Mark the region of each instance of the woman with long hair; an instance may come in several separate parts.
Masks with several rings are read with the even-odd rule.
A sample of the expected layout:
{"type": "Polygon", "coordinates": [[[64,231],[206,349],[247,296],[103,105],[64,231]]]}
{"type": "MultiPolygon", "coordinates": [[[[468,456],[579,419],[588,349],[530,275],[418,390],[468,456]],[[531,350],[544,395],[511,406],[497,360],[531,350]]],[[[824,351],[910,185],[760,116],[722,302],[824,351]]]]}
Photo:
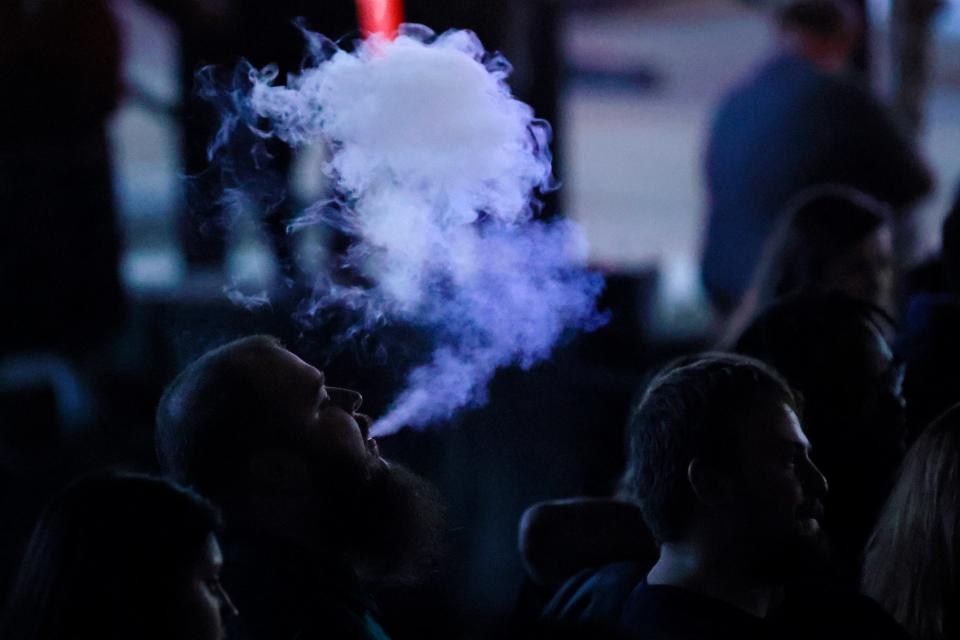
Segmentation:
{"type": "Polygon", "coordinates": [[[808,188],[797,194],[784,211],[781,222],[768,239],[751,284],[740,304],[728,321],[719,346],[728,347],[753,319],[777,299],[800,291],[827,292],[836,291],[890,312],[893,304],[894,269],[893,264],[892,213],[886,205],[849,186],[828,184],[808,188]]]}
{"type": "Polygon", "coordinates": [[[34,530],[7,603],[0,636],[7,640],[114,640],[136,638],[151,640],[223,640],[225,619],[237,613],[219,581],[222,559],[216,535],[220,525],[218,512],[209,502],[187,489],[154,477],[114,472],[103,472],[83,477],[65,489],[46,507],[34,530]]]}
{"type": "Polygon", "coordinates": [[[862,583],[863,592],[881,605],[917,640],[944,640],[958,637],[960,606],[960,487],[960,403],[949,409],[923,431],[906,456],[897,482],[879,518],[866,552],[862,583]]]}

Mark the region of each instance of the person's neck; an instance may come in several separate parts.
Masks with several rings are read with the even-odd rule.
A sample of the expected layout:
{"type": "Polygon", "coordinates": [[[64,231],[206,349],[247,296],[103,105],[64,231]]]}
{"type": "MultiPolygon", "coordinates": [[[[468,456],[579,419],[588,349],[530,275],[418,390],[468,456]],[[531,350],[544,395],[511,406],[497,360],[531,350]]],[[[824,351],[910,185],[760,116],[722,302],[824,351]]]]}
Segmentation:
{"type": "Polygon", "coordinates": [[[735,557],[728,554],[713,552],[708,548],[687,542],[662,543],[659,558],[647,576],[647,583],[653,585],[666,585],[686,589],[728,604],[759,618],[765,618],[772,606],[781,595],[781,587],[750,579],[735,557]]]}
{"type": "Polygon", "coordinates": [[[795,34],[786,34],[781,37],[779,45],[780,51],[786,54],[804,59],[821,72],[830,75],[838,75],[842,73],[845,65],[845,59],[837,54],[828,47],[795,34]]]}

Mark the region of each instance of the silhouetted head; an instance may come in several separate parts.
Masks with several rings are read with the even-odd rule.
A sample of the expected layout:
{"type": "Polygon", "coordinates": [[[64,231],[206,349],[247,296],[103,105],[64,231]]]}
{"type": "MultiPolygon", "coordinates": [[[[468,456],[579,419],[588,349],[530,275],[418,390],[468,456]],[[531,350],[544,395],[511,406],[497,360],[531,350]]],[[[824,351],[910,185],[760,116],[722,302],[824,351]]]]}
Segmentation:
{"type": "Polygon", "coordinates": [[[862,585],[864,593],[878,602],[917,640],[941,640],[954,637],[958,634],[957,604],[960,600],[960,405],[955,405],[924,430],[905,457],[897,482],[878,520],[866,552],[862,585]]]}
{"type": "Polygon", "coordinates": [[[190,491],[163,480],[140,475],[101,473],[84,477],[68,487],[47,506],[33,532],[7,605],[3,637],[7,640],[118,640],[136,637],[152,640],[223,640],[224,619],[237,613],[218,580],[222,562],[216,534],[220,519],[215,509],[205,500],[190,491]]]}
{"type": "Polygon", "coordinates": [[[825,291],[835,290],[883,308],[890,308],[892,301],[893,271],[893,251],[890,209],[875,199],[852,188],[836,185],[825,185],[804,190],[795,196],[786,209],[782,225],[771,238],[759,285],[766,293],[760,305],[808,287],[825,291]]]}
{"type": "Polygon", "coordinates": [[[755,316],[779,298],[800,292],[839,292],[883,309],[892,309],[894,276],[891,213],[887,206],[856,189],[840,185],[821,185],[801,191],[789,202],[777,227],[768,239],[748,291],[726,328],[720,343],[723,348],[729,348],[755,316]]]}
{"type": "Polygon", "coordinates": [[[207,353],[188,366],[167,388],[158,406],[156,441],[161,466],[176,479],[197,487],[224,507],[229,527],[251,527],[275,537],[288,539],[373,577],[415,573],[434,551],[440,513],[433,488],[400,466],[386,462],[368,434],[370,419],[357,411],[363,399],[358,392],[325,385],[324,374],[284,348],[274,337],[255,336],[234,341],[207,353]]]}
{"type": "Polygon", "coordinates": [[[784,551],[818,546],[820,501],[826,491],[826,482],[809,457],[809,445],[801,427],[794,395],[779,375],[761,362],[737,355],[709,354],[677,363],[660,373],[650,384],[628,423],[628,465],[621,484],[622,495],[639,503],[650,530],[660,543],[710,539],[729,548],[729,556],[742,559],[744,572],[764,571],[779,577],[788,570],[784,551]]]}
{"type": "Polygon", "coordinates": [[[335,467],[353,483],[369,478],[376,468],[384,465],[374,442],[368,438],[369,418],[357,412],[363,398],[355,391],[326,386],[323,373],[298,358],[270,336],[254,336],[240,339],[207,352],[181,372],[166,389],[158,406],[156,439],[158,456],[162,467],[178,481],[197,487],[227,509],[235,500],[245,501],[262,468],[270,463],[275,452],[289,453],[291,447],[324,460],[324,467],[335,467]]]}
{"type": "Polygon", "coordinates": [[[826,72],[839,72],[846,66],[862,32],[862,20],[856,8],[846,0],[792,0],[785,3],[777,12],[776,19],[780,34],[786,45],[812,61],[826,72]]]}

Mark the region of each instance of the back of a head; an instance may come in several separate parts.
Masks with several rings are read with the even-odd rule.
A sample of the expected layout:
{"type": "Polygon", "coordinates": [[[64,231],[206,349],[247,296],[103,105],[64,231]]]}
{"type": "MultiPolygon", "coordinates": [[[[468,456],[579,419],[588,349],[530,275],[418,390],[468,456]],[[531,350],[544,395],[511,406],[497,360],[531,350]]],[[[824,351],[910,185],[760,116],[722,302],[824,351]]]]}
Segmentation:
{"type": "Polygon", "coordinates": [[[245,462],[251,450],[269,431],[260,427],[272,419],[269,407],[265,406],[257,380],[258,360],[266,351],[281,348],[278,340],[269,336],[258,335],[239,339],[209,351],[186,367],[167,387],[157,407],[155,441],[158,460],[162,470],[176,481],[196,488],[226,509],[234,492],[242,491],[245,462]]]}
{"type": "Polygon", "coordinates": [[[862,586],[864,593],[878,602],[917,640],[940,640],[955,637],[960,629],[955,609],[960,595],[960,461],[960,405],[955,405],[924,430],[906,456],[896,484],[879,518],[865,556],[862,586]]]}
{"type": "Polygon", "coordinates": [[[783,224],[772,237],[765,268],[770,272],[761,277],[767,281],[760,286],[767,291],[767,298],[785,295],[809,286],[815,286],[826,289],[840,285],[831,281],[830,268],[852,253],[858,245],[891,221],[891,214],[888,207],[871,197],[853,188],[839,185],[823,185],[804,190],[797,194],[786,207],[783,224]]]}
{"type": "Polygon", "coordinates": [[[71,484],[49,503],[34,529],[7,604],[3,622],[4,640],[80,640],[163,637],[164,605],[169,605],[175,582],[189,566],[199,560],[208,536],[219,528],[219,514],[205,499],[168,481],[141,475],[106,472],[86,476],[71,484]]]}
{"type": "Polygon", "coordinates": [[[706,354],[676,362],[665,369],[652,380],[628,423],[628,464],[621,483],[621,496],[639,503],[648,527],[658,542],[673,541],[684,534],[694,505],[694,496],[687,480],[687,469],[691,460],[698,457],[709,458],[731,452],[742,429],[784,404],[796,410],[791,391],[776,372],[757,360],[742,356],[727,354],[706,354]]]}
{"type": "Polygon", "coordinates": [[[790,0],[782,5],[776,12],[776,20],[780,29],[785,32],[800,32],[822,40],[828,40],[846,37],[853,27],[855,11],[846,0],[790,0]]]}
{"type": "Polygon", "coordinates": [[[801,291],[777,301],[754,319],[736,341],[735,351],[758,359],[775,368],[803,395],[805,424],[812,438],[827,419],[846,421],[857,417],[867,395],[874,391],[873,386],[881,372],[873,370],[877,367],[877,352],[886,347],[883,338],[884,331],[892,322],[884,312],[874,306],[838,292],[813,292],[801,291]]]}

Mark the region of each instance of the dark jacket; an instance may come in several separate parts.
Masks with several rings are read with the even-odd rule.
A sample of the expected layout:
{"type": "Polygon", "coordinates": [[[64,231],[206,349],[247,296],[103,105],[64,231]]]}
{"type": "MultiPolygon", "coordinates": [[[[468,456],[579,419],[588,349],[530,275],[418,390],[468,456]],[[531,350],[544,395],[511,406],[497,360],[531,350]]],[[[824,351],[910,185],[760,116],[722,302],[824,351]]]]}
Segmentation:
{"type": "Polygon", "coordinates": [[[636,563],[624,562],[584,571],[571,578],[557,593],[543,613],[546,620],[566,624],[578,624],[615,631],[622,637],[648,640],[709,639],[824,638],[841,638],[858,637],[891,640],[907,640],[908,636],[877,604],[864,597],[827,588],[806,586],[787,590],[783,605],[766,619],[756,618],[731,605],[681,588],[647,584],[646,568],[636,563]]]}

